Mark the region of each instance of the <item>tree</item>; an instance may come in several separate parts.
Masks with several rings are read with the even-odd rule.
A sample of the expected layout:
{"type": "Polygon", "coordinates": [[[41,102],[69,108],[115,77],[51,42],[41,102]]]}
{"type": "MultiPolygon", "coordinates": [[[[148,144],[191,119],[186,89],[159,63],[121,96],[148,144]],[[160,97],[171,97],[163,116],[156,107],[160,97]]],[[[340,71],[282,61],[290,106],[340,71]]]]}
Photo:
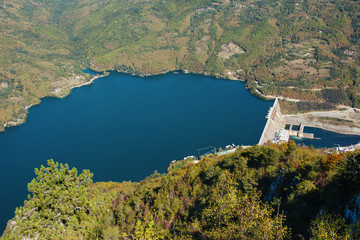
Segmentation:
{"type": "Polygon", "coordinates": [[[351,230],[349,226],[345,224],[345,219],[340,216],[333,216],[329,214],[323,214],[325,215],[319,217],[314,221],[312,223],[311,229],[312,237],[311,239],[327,240],[328,239],[334,240],[341,239],[351,239],[351,230]]]}
{"type": "Polygon", "coordinates": [[[87,189],[92,182],[92,173],[88,170],[84,170],[79,176],[76,168],[70,169],[68,165],[60,164],[51,160],[47,160],[48,167],[41,166],[41,169],[35,169],[36,178],[31,181],[28,185],[28,189],[32,194],[28,196],[29,200],[25,201],[24,206],[16,209],[16,216],[11,223],[11,236],[9,235],[9,239],[31,238],[50,239],[80,239],[87,238],[92,234],[91,230],[95,224],[96,218],[95,214],[91,214],[91,202],[88,197],[87,189]]]}
{"type": "Polygon", "coordinates": [[[289,235],[289,230],[284,224],[285,217],[281,214],[273,215],[274,209],[268,204],[262,203],[260,199],[260,192],[255,190],[251,193],[243,195],[236,188],[237,184],[235,183],[231,174],[225,171],[220,177],[217,185],[213,190],[209,206],[203,211],[203,223],[202,230],[198,231],[207,239],[285,239],[289,235]]]}

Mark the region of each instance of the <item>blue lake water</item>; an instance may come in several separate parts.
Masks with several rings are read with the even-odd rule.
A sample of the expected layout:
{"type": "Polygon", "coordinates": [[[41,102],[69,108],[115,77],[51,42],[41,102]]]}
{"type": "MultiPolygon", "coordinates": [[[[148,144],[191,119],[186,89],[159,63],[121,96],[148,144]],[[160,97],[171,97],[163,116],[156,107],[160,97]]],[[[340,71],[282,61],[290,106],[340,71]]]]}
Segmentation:
{"type": "MultiPolygon", "coordinates": [[[[31,108],[26,124],[10,128],[0,134],[1,167],[0,172],[0,191],[3,195],[0,199],[0,232],[4,229],[7,221],[13,217],[15,208],[22,205],[27,196],[27,183],[35,177],[34,169],[46,164],[48,158],[80,169],[90,169],[94,174],[94,181],[122,181],[126,180],[137,181],[142,179],[156,171],[165,172],[168,165],[174,159],[181,159],[187,155],[197,155],[197,150],[208,146],[223,147],[228,144],[249,145],[257,144],[266,121],[265,116],[273,102],[259,99],[249,94],[242,82],[222,80],[207,76],[186,74],[168,74],[144,78],[112,72],[109,76],[97,79],[93,84],[72,90],[72,94],[64,99],[45,98],[40,105],[31,108]]],[[[322,141],[309,143],[304,140],[305,144],[318,147],[333,146],[332,142],[325,139],[321,134],[315,132],[315,136],[323,138],[322,141]]],[[[335,142],[341,145],[357,143],[359,136],[352,138],[340,134],[343,142],[335,142]]],[[[339,135],[330,132],[329,139],[339,135]]]]}
{"type": "Polygon", "coordinates": [[[175,74],[171,73],[164,75],[143,78],[113,72],[109,76],[97,79],[93,84],[72,90],[72,94],[64,99],[45,98],[40,105],[31,108],[26,123],[9,129],[0,134],[1,167],[0,172],[0,191],[3,195],[0,199],[0,230],[4,229],[8,220],[13,217],[15,208],[22,205],[27,196],[27,183],[35,177],[34,169],[46,164],[49,159],[68,164],[79,169],[90,169],[94,174],[94,181],[121,181],[126,180],[139,181],[157,170],[164,173],[170,161],[190,155],[196,155],[198,149],[209,146],[223,147],[232,143],[242,145],[257,144],[266,121],[265,116],[273,101],[265,101],[251,96],[246,90],[242,82],[228,81],[200,75],[175,74]]]}
{"type": "Polygon", "coordinates": [[[305,127],[304,130],[305,133],[314,133],[314,137],[317,138],[321,138],[319,139],[306,139],[292,138],[296,144],[304,144],[308,146],[312,145],[317,148],[322,148],[327,147],[329,148],[339,146],[337,145],[343,146],[347,146],[359,143],[360,141],[360,136],[358,135],[348,135],[336,133],[331,131],[327,131],[322,129],[309,127],[305,127]]]}

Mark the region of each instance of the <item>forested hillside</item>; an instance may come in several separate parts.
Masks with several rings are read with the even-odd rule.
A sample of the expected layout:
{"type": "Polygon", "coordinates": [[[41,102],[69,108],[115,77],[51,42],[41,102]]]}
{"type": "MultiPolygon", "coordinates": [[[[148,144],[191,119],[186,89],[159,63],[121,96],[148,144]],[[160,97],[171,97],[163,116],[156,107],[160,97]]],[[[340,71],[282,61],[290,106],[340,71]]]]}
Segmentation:
{"type": "Polygon", "coordinates": [[[100,71],[112,69],[135,74],[156,74],[180,69],[186,72],[204,73],[220,77],[245,80],[250,91],[255,94],[277,95],[307,100],[326,101],[330,103],[360,107],[359,84],[359,51],[360,11],[359,1],[345,0],[330,1],[326,0],[280,0],[276,1],[262,0],[225,0],[221,1],[201,0],[136,0],[132,1],[120,0],[0,0],[0,49],[2,53],[0,60],[0,130],[6,125],[17,124],[25,119],[28,106],[39,103],[40,98],[47,96],[66,96],[71,88],[88,81],[90,77],[82,73],[82,69],[88,67],[100,71]]]}
{"type": "Polygon", "coordinates": [[[297,146],[291,141],[283,145],[256,146],[238,150],[232,154],[220,156],[209,155],[200,161],[187,160],[172,162],[166,174],[155,173],[141,182],[127,182],[119,183],[107,182],[91,183],[92,174],[88,171],[79,174],[68,166],[49,161],[47,166],[34,170],[37,176],[28,186],[30,193],[29,200],[16,210],[16,215],[9,223],[1,239],[292,239],[359,239],[360,235],[359,221],[360,205],[360,152],[351,152],[346,154],[328,153],[311,148],[297,146]]]}

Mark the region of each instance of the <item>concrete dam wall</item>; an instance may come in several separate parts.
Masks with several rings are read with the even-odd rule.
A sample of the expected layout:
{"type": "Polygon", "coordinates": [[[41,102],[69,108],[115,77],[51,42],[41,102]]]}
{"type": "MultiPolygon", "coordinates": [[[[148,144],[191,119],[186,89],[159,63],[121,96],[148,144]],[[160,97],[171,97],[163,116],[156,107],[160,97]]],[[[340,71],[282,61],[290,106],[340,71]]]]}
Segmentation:
{"type": "Polygon", "coordinates": [[[276,98],[272,107],[270,108],[268,113],[266,117],[267,121],[262,134],[259,141],[258,145],[262,145],[268,142],[269,141],[273,141],[275,137],[278,130],[286,129],[285,128],[285,122],[282,116],[281,111],[280,105],[278,99],[276,98]]]}
{"type": "Polygon", "coordinates": [[[276,143],[285,142],[289,141],[290,136],[305,138],[314,139],[314,134],[310,133],[304,133],[304,129],[305,125],[300,121],[289,120],[282,116],[281,111],[280,105],[278,99],[276,99],[273,105],[270,109],[266,117],[267,121],[262,134],[258,143],[258,145],[263,145],[269,141],[276,143]],[[293,129],[294,126],[298,126],[298,129],[296,130],[293,129]],[[289,127],[286,129],[286,125],[289,127]]]}

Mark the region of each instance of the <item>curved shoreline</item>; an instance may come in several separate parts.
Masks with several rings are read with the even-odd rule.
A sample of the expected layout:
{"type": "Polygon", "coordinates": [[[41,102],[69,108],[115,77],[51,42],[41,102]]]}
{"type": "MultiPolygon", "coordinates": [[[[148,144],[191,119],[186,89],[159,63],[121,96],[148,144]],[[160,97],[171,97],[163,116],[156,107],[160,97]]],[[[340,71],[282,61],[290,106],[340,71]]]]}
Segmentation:
{"type": "MultiPolygon", "coordinates": [[[[334,111],[326,111],[310,112],[298,114],[291,114],[283,115],[284,117],[294,119],[300,118],[303,124],[310,127],[319,128],[325,130],[348,135],[360,135],[360,128],[357,127],[341,126],[329,124],[324,124],[320,122],[314,121],[304,120],[304,116],[307,115],[311,116],[313,114],[326,114],[330,115],[335,112],[341,112],[336,110],[334,111]]],[[[70,87],[70,89],[65,88],[61,89],[55,89],[48,97],[64,98],[70,94],[72,89],[92,84],[95,80],[102,77],[107,76],[109,72],[105,72],[105,74],[95,76],[88,81],[70,87]]],[[[265,95],[256,89],[257,94],[261,97],[268,100],[275,99],[277,98],[283,100],[294,102],[306,101],[307,100],[289,98],[280,96],[265,95]]],[[[17,126],[26,122],[26,118],[22,119],[17,119],[17,121],[9,121],[4,124],[4,132],[5,128],[17,126]]],[[[130,74],[143,77],[150,76],[165,74],[171,72],[170,70],[166,72],[162,72],[158,74],[139,74],[141,75],[134,74],[130,74]]],[[[338,104],[337,108],[346,108],[347,111],[351,110],[358,111],[360,114],[360,109],[352,108],[347,106],[339,105],[338,104]]],[[[241,81],[240,79],[235,79],[223,78],[224,80],[241,81]]],[[[190,73],[187,71],[177,70],[173,72],[181,71],[185,74],[190,73]]],[[[33,106],[38,105],[36,104],[32,105],[28,105],[25,109],[31,108],[33,106]]],[[[205,73],[201,74],[202,75],[209,76],[205,73]]],[[[126,74],[130,73],[122,72],[126,74]]],[[[76,76],[79,77],[84,77],[82,76],[76,76]]]]}
{"type": "MultiPolygon", "coordinates": [[[[69,90],[67,88],[61,89],[54,89],[54,91],[50,93],[47,97],[64,98],[71,94],[71,90],[77,88],[88,85],[92,84],[96,79],[106,76],[106,74],[102,75],[99,75],[95,76],[88,81],[77,85],[72,86],[69,90]]],[[[20,125],[26,122],[27,115],[27,113],[25,118],[18,118],[16,121],[12,120],[4,123],[3,126],[4,130],[0,129],[0,133],[5,131],[7,129],[5,128],[14,127],[20,125]]],[[[40,103],[36,103],[25,106],[24,109],[27,110],[32,107],[40,104],[41,102],[40,103]]],[[[75,76],[78,77],[83,77],[81,76],[75,76]]]]}

